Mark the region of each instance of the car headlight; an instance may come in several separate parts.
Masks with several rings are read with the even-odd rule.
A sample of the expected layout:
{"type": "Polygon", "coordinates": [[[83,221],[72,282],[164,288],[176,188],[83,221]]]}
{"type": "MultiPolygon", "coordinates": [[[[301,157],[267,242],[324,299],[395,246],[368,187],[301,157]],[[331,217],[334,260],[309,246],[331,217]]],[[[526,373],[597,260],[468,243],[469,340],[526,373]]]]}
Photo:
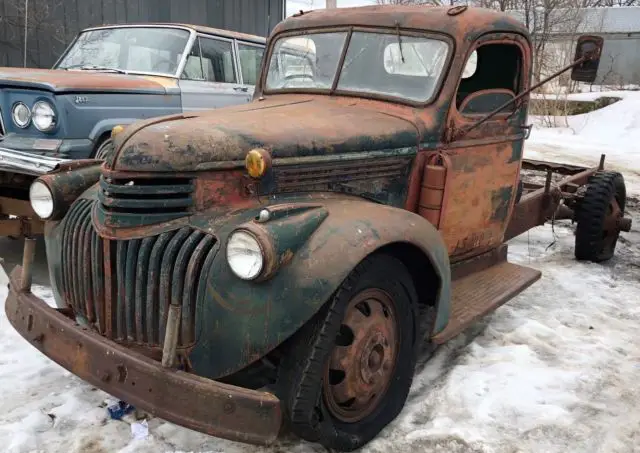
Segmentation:
{"type": "Polygon", "coordinates": [[[233,272],[240,278],[244,280],[252,280],[258,277],[263,269],[265,260],[263,250],[257,238],[252,234],[245,230],[237,230],[231,234],[227,243],[226,252],[228,264],[233,272]]]}
{"type": "Polygon", "coordinates": [[[51,130],[55,127],[56,123],[56,115],[54,110],[52,106],[49,102],[45,101],[39,101],[34,104],[32,111],[32,120],[36,128],[42,132],[46,132],[51,130]]]}
{"type": "Polygon", "coordinates": [[[30,201],[32,208],[39,217],[46,220],[48,218],[54,213],[54,204],[52,192],[46,184],[36,179],[32,184],[29,191],[30,201]]]}
{"type": "Polygon", "coordinates": [[[26,128],[29,124],[31,120],[31,112],[28,106],[21,102],[18,102],[13,105],[12,110],[12,117],[14,124],[20,128],[26,128]]]}

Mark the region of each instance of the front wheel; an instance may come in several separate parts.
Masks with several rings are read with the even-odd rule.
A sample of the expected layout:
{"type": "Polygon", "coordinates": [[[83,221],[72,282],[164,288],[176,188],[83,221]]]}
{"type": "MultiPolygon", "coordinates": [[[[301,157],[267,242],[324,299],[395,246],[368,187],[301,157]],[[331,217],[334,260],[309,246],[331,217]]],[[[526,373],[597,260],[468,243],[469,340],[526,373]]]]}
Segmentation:
{"type": "Polygon", "coordinates": [[[96,151],[95,155],[95,159],[99,159],[104,160],[108,159],[112,154],[114,150],[114,145],[112,139],[108,138],[99,147],[96,151]]]}
{"type": "Polygon", "coordinates": [[[373,438],[400,413],[407,398],[412,381],[421,338],[418,332],[417,307],[417,295],[411,278],[404,264],[394,257],[380,254],[368,258],[358,265],[340,287],[333,298],[317,315],[294,335],[280,365],[277,392],[282,402],[288,428],[302,438],[341,451],[352,451],[361,447],[373,438]]]}

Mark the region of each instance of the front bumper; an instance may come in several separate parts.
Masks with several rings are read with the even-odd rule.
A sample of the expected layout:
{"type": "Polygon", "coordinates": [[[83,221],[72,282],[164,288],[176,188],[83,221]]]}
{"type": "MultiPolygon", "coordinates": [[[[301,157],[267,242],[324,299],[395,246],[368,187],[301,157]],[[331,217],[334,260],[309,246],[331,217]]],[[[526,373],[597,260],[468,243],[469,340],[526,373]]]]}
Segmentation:
{"type": "Polygon", "coordinates": [[[51,307],[27,290],[21,290],[22,267],[17,266],[10,275],[10,290],[5,309],[8,318],[13,327],[38,350],[60,365],[87,382],[128,403],[151,414],[182,426],[225,439],[259,445],[269,445],[277,438],[281,427],[282,417],[279,398],[270,393],[224,384],[189,373],[162,367],[160,363],[115,343],[85,327],[81,327],[61,311],[51,307]]]}
{"type": "Polygon", "coordinates": [[[11,148],[0,147],[0,170],[9,171],[16,173],[37,176],[45,174],[55,169],[61,163],[69,161],[69,159],[58,158],[10,149],[11,148]]]}

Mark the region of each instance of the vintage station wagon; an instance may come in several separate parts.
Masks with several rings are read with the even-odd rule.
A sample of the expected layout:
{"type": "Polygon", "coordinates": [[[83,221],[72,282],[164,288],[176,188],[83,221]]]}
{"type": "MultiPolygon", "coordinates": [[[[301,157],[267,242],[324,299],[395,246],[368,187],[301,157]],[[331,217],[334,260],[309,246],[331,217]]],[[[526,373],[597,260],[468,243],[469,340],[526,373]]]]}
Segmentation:
{"type": "Polygon", "coordinates": [[[259,72],[265,44],[264,37],[193,25],[173,24],[129,24],[125,25],[95,27],[82,31],[70,45],[51,70],[15,68],[0,68],[0,236],[39,232],[41,228],[28,206],[28,187],[32,180],[66,159],[104,158],[112,148],[111,133],[114,127],[127,125],[137,120],[169,114],[198,111],[246,103],[251,100],[259,72]],[[9,215],[18,215],[21,219],[8,219],[9,215]],[[34,155],[43,156],[36,161],[34,155]]]}

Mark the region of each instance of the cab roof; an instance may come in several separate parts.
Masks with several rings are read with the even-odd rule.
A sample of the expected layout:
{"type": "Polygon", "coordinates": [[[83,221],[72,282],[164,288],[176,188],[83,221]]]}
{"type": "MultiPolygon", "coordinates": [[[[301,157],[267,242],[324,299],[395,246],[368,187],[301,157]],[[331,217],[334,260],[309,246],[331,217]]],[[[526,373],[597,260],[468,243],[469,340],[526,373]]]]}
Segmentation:
{"type": "Polygon", "coordinates": [[[357,7],[314,10],[296,14],[279,23],[272,32],[272,36],[278,33],[303,29],[348,26],[378,27],[408,29],[446,33],[457,39],[475,39],[488,32],[514,32],[522,35],[529,39],[529,32],[524,24],[505,13],[485,8],[473,7],[451,7],[416,5],[373,5],[357,7]]]}

